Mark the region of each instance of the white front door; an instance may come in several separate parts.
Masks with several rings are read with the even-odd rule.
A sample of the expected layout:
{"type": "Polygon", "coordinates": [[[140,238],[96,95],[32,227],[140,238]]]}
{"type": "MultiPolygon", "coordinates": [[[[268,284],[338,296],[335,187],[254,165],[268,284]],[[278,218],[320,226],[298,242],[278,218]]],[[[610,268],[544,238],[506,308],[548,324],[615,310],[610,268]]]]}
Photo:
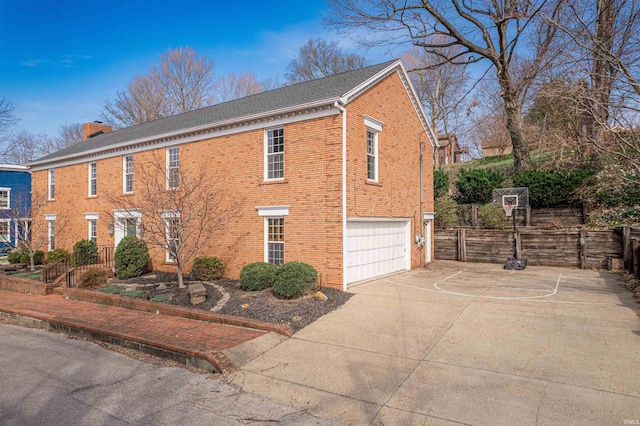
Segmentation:
{"type": "Polygon", "coordinates": [[[125,236],[134,235],[140,238],[140,229],[141,215],[140,211],[134,210],[130,211],[124,210],[116,210],[114,213],[114,246],[117,247],[120,242],[125,236]]]}

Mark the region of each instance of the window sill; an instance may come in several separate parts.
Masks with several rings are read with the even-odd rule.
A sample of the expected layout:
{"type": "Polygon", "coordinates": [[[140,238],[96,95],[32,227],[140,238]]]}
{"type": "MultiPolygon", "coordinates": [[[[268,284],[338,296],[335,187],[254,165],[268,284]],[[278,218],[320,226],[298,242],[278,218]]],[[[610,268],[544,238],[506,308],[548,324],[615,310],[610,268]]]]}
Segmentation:
{"type": "Polygon", "coordinates": [[[370,180],[366,179],[368,180],[365,180],[365,184],[374,186],[381,187],[383,186],[382,183],[370,180]]]}
{"type": "Polygon", "coordinates": [[[288,179],[283,179],[279,180],[272,180],[264,181],[260,183],[258,183],[258,186],[268,185],[287,184],[289,183],[288,179]]]}
{"type": "Polygon", "coordinates": [[[125,196],[132,196],[135,194],[132,192],[123,192],[122,195],[125,196]]]}
{"type": "Polygon", "coordinates": [[[92,199],[97,198],[97,195],[91,195],[87,196],[87,199],[92,199]]]}

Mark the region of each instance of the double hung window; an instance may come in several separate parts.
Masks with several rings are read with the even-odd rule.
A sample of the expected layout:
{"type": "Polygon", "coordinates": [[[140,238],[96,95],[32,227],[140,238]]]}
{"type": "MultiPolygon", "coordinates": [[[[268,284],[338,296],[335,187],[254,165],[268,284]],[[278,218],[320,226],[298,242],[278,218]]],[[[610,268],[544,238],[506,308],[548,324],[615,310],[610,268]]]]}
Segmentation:
{"type": "Polygon", "coordinates": [[[92,197],[97,195],[97,163],[92,161],[89,165],[88,176],[89,176],[88,187],[88,196],[92,197]]]}
{"type": "Polygon", "coordinates": [[[266,157],[265,161],[266,163],[266,180],[284,179],[284,128],[279,128],[277,129],[271,129],[266,131],[266,147],[265,151],[266,157]]]}
{"type": "Polygon", "coordinates": [[[179,169],[180,165],[179,158],[179,147],[171,147],[167,149],[167,169],[166,173],[167,177],[167,189],[174,189],[178,188],[179,184],[179,169]]]}
{"type": "Polygon", "coordinates": [[[123,193],[133,193],[133,173],[134,173],[133,169],[134,165],[133,155],[123,157],[123,193]]]}

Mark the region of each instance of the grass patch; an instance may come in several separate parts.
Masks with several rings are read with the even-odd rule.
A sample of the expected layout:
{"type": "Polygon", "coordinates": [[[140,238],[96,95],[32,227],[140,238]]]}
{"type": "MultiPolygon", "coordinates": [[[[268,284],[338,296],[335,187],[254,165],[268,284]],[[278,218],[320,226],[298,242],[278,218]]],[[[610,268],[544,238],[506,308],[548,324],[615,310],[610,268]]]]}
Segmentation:
{"type": "Polygon", "coordinates": [[[162,303],[166,303],[168,302],[170,297],[169,294],[162,294],[154,297],[151,301],[153,302],[162,303]]]}
{"type": "Polygon", "coordinates": [[[99,289],[100,293],[101,292],[109,294],[119,294],[123,292],[126,288],[127,287],[121,286],[109,286],[99,289]]]}
{"type": "Polygon", "coordinates": [[[34,272],[28,271],[30,272],[24,272],[16,273],[12,274],[13,277],[17,277],[22,278],[39,281],[41,280],[41,274],[38,270],[38,272],[34,272]]]}
{"type": "Polygon", "coordinates": [[[123,296],[131,298],[140,298],[145,295],[146,291],[142,290],[132,290],[128,291],[124,291],[118,294],[121,296],[123,296]]]}

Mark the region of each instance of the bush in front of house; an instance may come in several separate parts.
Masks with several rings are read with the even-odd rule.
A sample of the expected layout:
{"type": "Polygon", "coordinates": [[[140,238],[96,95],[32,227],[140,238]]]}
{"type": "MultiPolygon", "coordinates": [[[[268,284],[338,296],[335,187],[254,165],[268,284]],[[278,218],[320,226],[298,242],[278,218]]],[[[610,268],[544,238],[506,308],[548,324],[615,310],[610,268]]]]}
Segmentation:
{"type": "Polygon", "coordinates": [[[449,178],[447,174],[443,170],[439,169],[434,169],[434,198],[438,198],[442,196],[447,195],[449,191],[449,178]]]}
{"type": "Polygon", "coordinates": [[[100,269],[90,269],[81,275],[78,285],[78,288],[87,289],[94,289],[106,285],[108,278],[108,274],[106,270],[100,269]]]}
{"type": "Polygon", "coordinates": [[[20,263],[22,253],[18,251],[13,251],[8,255],[7,259],[10,264],[16,264],[20,263]]]}
{"type": "Polygon", "coordinates": [[[478,219],[480,223],[484,228],[495,229],[501,229],[506,228],[509,224],[509,218],[506,217],[504,209],[496,206],[490,203],[478,207],[478,219]]]}
{"type": "Polygon", "coordinates": [[[79,266],[91,264],[94,264],[98,262],[98,250],[97,246],[93,241],[84,239],[79,241],[75,243],[73,249],[73,253],[71,257],[71,262],[72,266],[79,266]]]}
{"type": "Polygon", "coordinates": [[[492,193],[493,189],[502,187],[506,177],[500,172],[489,169],[460,169],[457,175],[457,180],[455,184],[458,191],[456,201],[461,204],[484,204],[492,201],[492,193]]]}
{"type": "Polygon", "coordinates": [[[275,278],[273,288],[274,294],[279,297],[289,299],[302,296],[305,292],[317,288],[317,271],[311,265],[300,262],[289,262],[278,267],[275,273],[275,278]]]}
{"type": "Polygon", "coordinates": [[[114,257],[114,261],[117,277],[123,279],[134,277],[144,274],[148,270],[149,256],[148,248],[145,242],[132,235],[130,235],[123,238],[118,245],[115,251],[114,257]]]}
{"type": "Polygon", "coordinates": [[[203,281],[217,280],[223,277],[225,266],[223,261],[216,257],[206,257],[197,257],[194,261],[192,269],[196,279],[203,281]]]}
{"type": "Polygon", "coordinates": [[[242,269],[240,275],[240,285],[243,290],[248,291],[257,291],[272,287],[274,283],[276,271],[279,267],[271,263],[261,262],[255,262],[245,265],[242,269]]]}
{"type": "MultiPolygon", "coordinates": [[[[44,262],[45,255],[43,251],[39,250],[38,250],[34,252],[34,265],[42,265],[44,262]]],[[[30,264],[30,256],[28,252],[22,251],[20,259],[20,263],[30,264]]]]}
{"type": "Polygon", "coordinates": [[[435,214],[434,218],[435,226],[439,228],[445,228],[456,225],[457,221],[457,204],[451,196],[445,195],[434,200],[434,210],[435,214]]]}
{"type": "Polygon", "coordinates": [[[46,263],[67,262],[70,260],[71,254],[67,250],[62,248],[59,248],[54,250],[47,253],[46,259],[46,263]]]}

